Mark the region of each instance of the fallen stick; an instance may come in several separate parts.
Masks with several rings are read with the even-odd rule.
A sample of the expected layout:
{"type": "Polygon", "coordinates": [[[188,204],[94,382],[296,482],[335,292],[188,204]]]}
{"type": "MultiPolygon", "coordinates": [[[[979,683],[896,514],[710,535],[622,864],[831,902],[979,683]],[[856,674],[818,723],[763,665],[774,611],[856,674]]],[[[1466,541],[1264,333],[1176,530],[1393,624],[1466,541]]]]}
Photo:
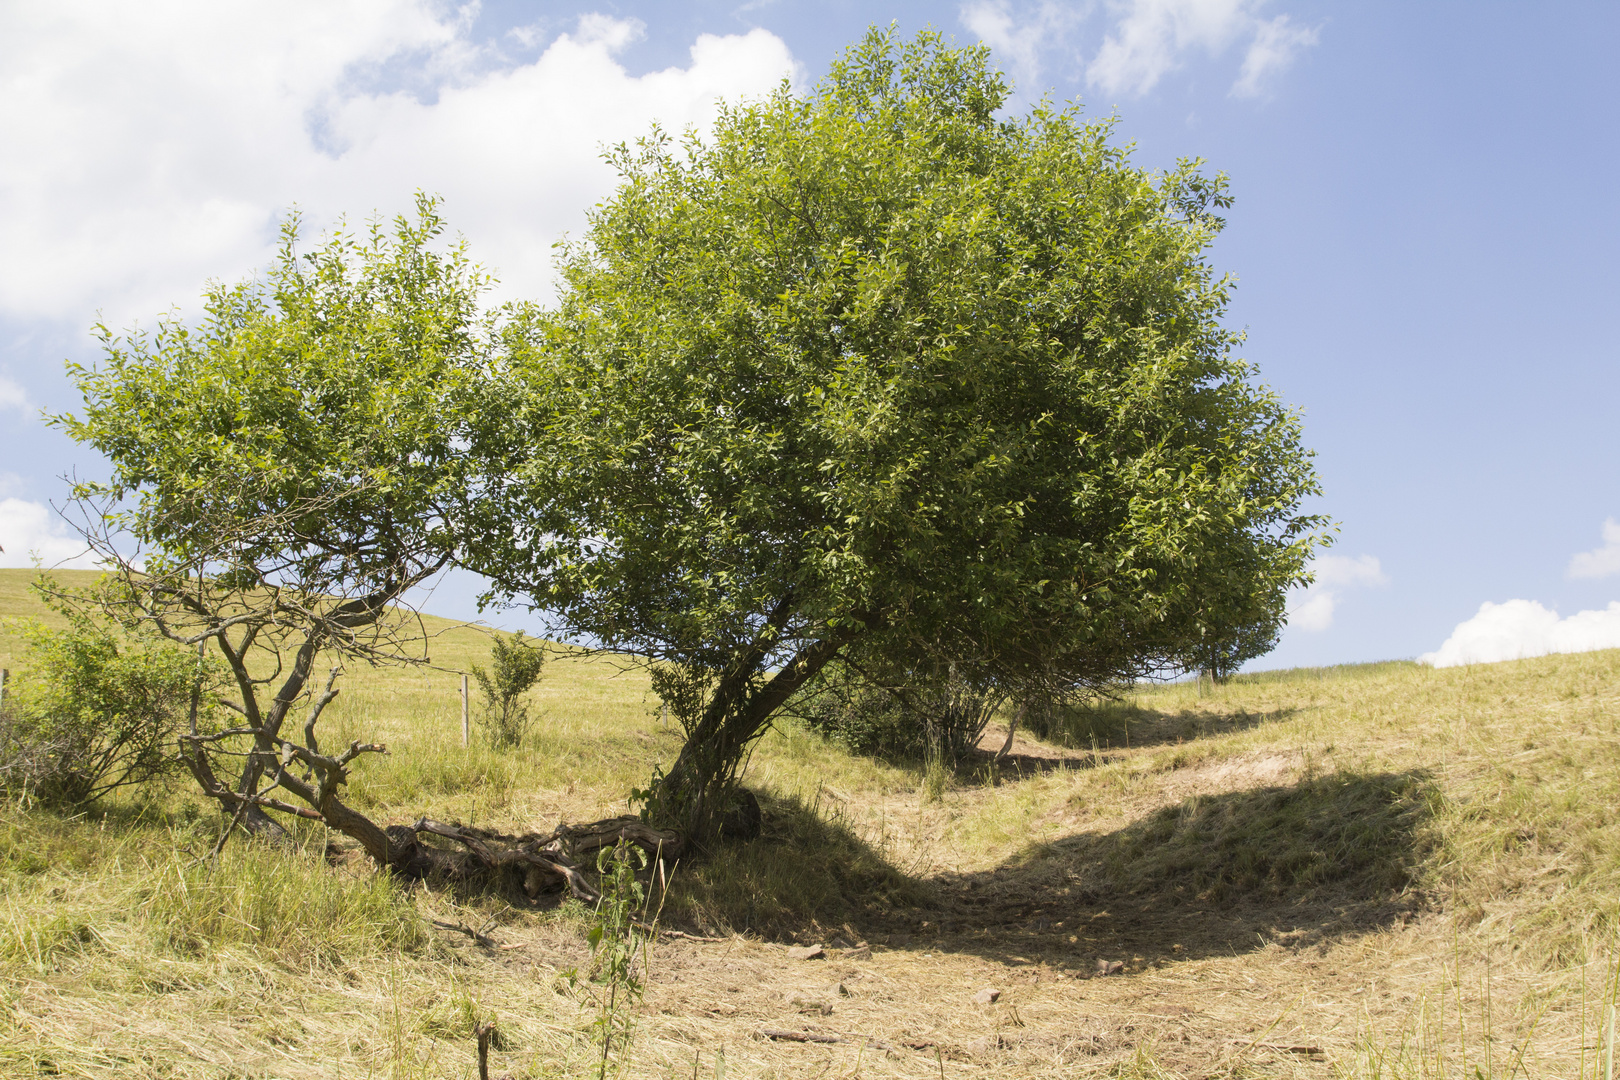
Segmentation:
{"type": "Polygon", "coordinates": [[[1254,1042],[1238,1039],[1230,1039],[1230,1044],[1242,1046],[1248,1049],[1264,1049],[1277,1052],[1307,1055],[1321,1055],[1325,1053],[1319,1046],[1300,1044],[1296,1045],[1261,1042],[1254,1042]]]}
{"type": "Polygon", "coordinates": [[[821,1033],[791,1031],[779,1029],[765,1028],[759,1030],[758,1035],[763,1038],[778,1041],[821,1044],[850,1044],[859,1042],[871,1047],[882,1050],[893,1050],[895,1046],[882,1040],[867,1038],[848,1038],[837,1035],[821,1033]]]}
{"type": "Polygon", "coordinates": [[[698,942],[713,943],[726,942],[730,938],[697,935],[670,928],[658,927],[642,922],[633,920],[631,924],[634,928],[648,934],[658,934],[670,937],[698,942]]]}
{"type": "Polygon", "coordinates": [[[839,1036],[818,1033],[802,1032],[765,1028],[760,1030],[760,1036],[769,1040],[824,1044],[839,1044],[849,1041],[839,1036]]]}
{"type": "Polygon", "coordinates": [[[478,944],[485,947],[509,948],[512,946],[500,946],[494,939],[479,931],[474,930],[464,924],[458,923],[450,923],[435,919],[431,919],[432,924],[443,929],[465,934],[478,944]]]}

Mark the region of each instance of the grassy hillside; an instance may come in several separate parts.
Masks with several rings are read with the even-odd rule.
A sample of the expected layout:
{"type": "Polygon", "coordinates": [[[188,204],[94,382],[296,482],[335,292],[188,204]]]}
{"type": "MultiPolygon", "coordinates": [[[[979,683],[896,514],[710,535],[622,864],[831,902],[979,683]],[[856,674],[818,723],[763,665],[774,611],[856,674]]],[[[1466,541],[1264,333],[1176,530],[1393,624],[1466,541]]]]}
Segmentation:
{"type": "MultiPolygon", "coordinates": [[[[661,940],[651,953],[631,1076],[772,1076],[1602,1076],[1603,1011],[1620,984],[1620,651],[1437,671],[1402,663],[1246,675],[1222,687],[1160,686],[1065,716],[1039,739],[1018,737],[1009,761],[969,760],[934,801],[919,765],[860,760],[790,722],[762,739],[745,778],[766,804],[765,835],[675,872],[664,921],[722,941],[661,940]],[[842,1043],[800,1043],[761,1038],[766,1028],[840,1036],[842,1043]],[[792,943],[827,944],[826,960],[791,960],[792,943]]],[[[567,974],[589,964],[581,909],[396,886],[306,828],[294,853],[232,844],[215,864],[200,859],[218,837],[218,815],[181,787],[78,818],[0,806],[0,1075],[470,1077],[472,1024],[494,1016],[504,1034],[494,1069],[522,1077],[588,1074],[590,998],[567,974]],[[431,921],[490,926],[502,948],[482,948],[431,921]]],[[[358,764],[351,799],[383,821],[433,817],[526,828],[623,812],[625,792],[678,749],[639,673],[606,657],[557,656],[535,696],[545,722],[517,753],[460,747],[458,672],[488,656],[483,631],[430,620],[432,668],[347,671],[329,722],[334,737],[388,740],[393,753],[358,764]]],[[[24,571],[0,571],[0,615],[29,613],[24,571]]],[[[0,638],[0,665],[22,667],[14,638],[0,638]]]]}

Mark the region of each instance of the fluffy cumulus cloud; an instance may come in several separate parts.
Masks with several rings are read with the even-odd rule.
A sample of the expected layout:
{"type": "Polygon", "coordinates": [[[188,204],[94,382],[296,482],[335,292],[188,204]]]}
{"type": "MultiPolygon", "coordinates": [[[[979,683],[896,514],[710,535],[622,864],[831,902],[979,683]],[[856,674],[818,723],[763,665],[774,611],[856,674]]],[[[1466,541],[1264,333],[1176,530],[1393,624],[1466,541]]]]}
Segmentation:
{"type": "Polygon", "coordinates": [[[1337,605],[1347,589],[1383,585],[1389,583],[1379,560],[1370,554],[1356,557],[1325,555],[1317,558],[1311,566],[1316,579],[1311,586],[1292,594],[1288,606],[1288,626],[1309,632],[1323,632],[1331,626],[1337,605]]]}
{"type": "Polygon", "coordinates": [[[1601,534],[1603,542],[1602,546],[1587,552],[1578,553],[1572,557],[1566,571],[1568,577],[1574,579],[1587,579],[1602,578],[1620,573],[1620,524],[1610,517],[1603,523],[1601,534]]]}
{"type": "Polygon", "coordinates": [[[1418,656],[1419,662],[1443,667],[1526,658],[1553,653],[1586,651],[1620,647],[1620,602],[1610,603],[1606,609],[1581,611],[1564,619],[1535,601],[1516,599],[1500,603],[1484,602],[1473,617],[1458,625],[1438,650],[1418,656]]]}
{"type": "Polygon", "coordinates": [[[1015,7],[1010,0],[972,0],[961,8],[962,23],[996,51],[1026,89],[1037,84],[1043,57],[1057,51],[1082,64],[1088,86],[1112,97],[1148,94],[1165,76],[1181,66],[1190,53],[1218,56],[1241,49],[1241,67],[1230,92],[1236,97],[1262,96],[1276,75],[1291,66],[1302,51],[1318,42],[1319,30],[1296,23],[1288,14],[1265,15],[1265,0],[1115,0],[1105,4],[1081,5],[1044,2],[1015,7]],[[1075,32],[1102,26],[1102,43],[1091,51],[1075,32]]]}
{"type": "Polygon", "coordinates": [[[93,568],[94,562],[88,557],[86,546],[66,525],[53,509],[46,504],[8,497],[0,499],[0,552],[0,568],[25,568],[33,565],[36,556],[45,567],[93,568]]]}
{"type": "Polygon", "coordinates": [[[277,217],[295,202],[316,222],[406,210],[416,188],[443,194],[447,219],[514,292],[543,296],[551,281],[551,245],[564,231],[582,228],[584,209],[610,193],[615,177],[600,156],[603,146],[638,137],[656,121],[674,132],[712,121],[719,100],[762,95],[796,70],[786,44],[767,32],[697,38],[684,65],[633,76],[616,57],[643,29],[636,21],[586,15],[568,32],[542,39],[532,31],[528,58],[512,59],[468,37],[468,11],[431,0],[292,0],[272,5],[80,1],[0,6],[0,217],[8,257],[0,267],[0,315],[15,319],[83,319],[99,308],[116,324],[193,301],[206,277],[242,277],[268,261],[277,217]]]}

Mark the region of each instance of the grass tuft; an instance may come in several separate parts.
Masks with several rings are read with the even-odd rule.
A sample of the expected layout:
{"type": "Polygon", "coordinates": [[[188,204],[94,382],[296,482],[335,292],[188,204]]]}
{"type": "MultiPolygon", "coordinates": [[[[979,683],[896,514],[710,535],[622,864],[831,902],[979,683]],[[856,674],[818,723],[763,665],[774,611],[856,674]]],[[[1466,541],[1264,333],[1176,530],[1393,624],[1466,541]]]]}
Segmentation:
{"type": "Polygon", "coordinates": [[[302,850],[283,851],[260,844],[229,847],[212,863],[173,861],[154,870],[144,888],[136,890],[139,908],[160,945],[177,953],[202,957],[223,946],[248,945],[286,965],[340,965],[346,957],[410,953],[428,949],[432,940],[406,889],[387,876],[368,874],[357,877],[336,873],[318,856],[302,850]]]}

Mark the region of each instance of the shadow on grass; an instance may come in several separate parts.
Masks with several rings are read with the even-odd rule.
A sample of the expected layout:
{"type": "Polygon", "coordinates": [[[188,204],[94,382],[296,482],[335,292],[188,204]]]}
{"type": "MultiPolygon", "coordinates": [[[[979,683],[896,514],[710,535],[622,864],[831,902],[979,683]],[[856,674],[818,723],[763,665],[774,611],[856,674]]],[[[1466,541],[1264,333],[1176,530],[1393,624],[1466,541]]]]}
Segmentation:
{"type": "Polygon", "coordinates": [[[1099,957],[1143,966],[1159,959],[1232,953],[1276,942],[1299,947],[1404,921],[1423,901],[1415,888],[1419,867],[1429,853],[1433,787],[1424,772],[1368,774],[1340,773],[1287,786],[1264,787],[1215,796],[1196,796],[1157,811],[1117,831],[1080,833],[1033,845],[993,871],[936,877],[938,918],[929,929],[961,949],[995,955],[1039,953],[1049,963],[1089,970],[1099,957]]]}
{"type": "MultiPolygon", "coordinates": [[[[982,745],[956,763],[955,780],[962,786],[984,786],[1065,769],[1081,771],[1121,759],[1128,750],[1194,741],[1201,738],[1229,734],[1287,720],[1298,711],[1292,708],[1261,712],[1241,711],[1229,714],[1184,709],[1174,713],[1144,708],[1131,702],[1105,701],[1091,705],[1066,707],[1040,724],[1032,725],[1029,733],[1046,743],[1067,750],[1082,750],[1080,754],[1012,752],[998,760],[996,751],[982,745]]],[[[996,733],[989,741],[997,742],[1005,733],[996,733]]]]}
{"type": "Polygon", "coordinates": [[[1293,785],[1190,798],[1112,832],[1083,832],[1036,844],[991,871],[921,877],[907,875],[834,816],[830,822],[799,802],[768,803],[768,832],[755,842],[732,845],[689,872],[671,894],[668,915],[712,929],[743,930],[776,939],[831,941],[836,936],[862,936],[875,944],[977,953],[1000,961],[1033,962],[1090,973],[1098,958],[1122,960],[1127,971],[1163,960],[1252,950],[1272,941],[1303,946],[1404,921],[1420,903],[1414,876],[1427,853],[1432,787],[1425,773],[1338,774],[1293,785]]]}
{"type": "Polygon", "coordinates": [[[761,794],[763,825],[758,839],[726,843],[708,857],[679,868],[664,909],[666,918],[707,931],[742,931],[780,940],[819,940],[822,934],[842,931],[846,922],[871,923],[877,915],[920,908],[933,900],[927,881],[910,877],[851,828],[837,804],[814,806],[796,797],[777,798],[761,794]]]}
{"type": "Polygon", "coordinates": [[[1061,708],[1043,721],[1030,725],[1031,734],[1047,742],[1067,749],[1098,750],[1141,748],[1170,744],[1244,731],[1291,718],[1298,710],[1291,708],[1260,712],[1241,710],[1229,714],[1188,708],[1171,712],[1143,707],[1135,702],[1104,699],[1095,703],[1061,708]]]}

